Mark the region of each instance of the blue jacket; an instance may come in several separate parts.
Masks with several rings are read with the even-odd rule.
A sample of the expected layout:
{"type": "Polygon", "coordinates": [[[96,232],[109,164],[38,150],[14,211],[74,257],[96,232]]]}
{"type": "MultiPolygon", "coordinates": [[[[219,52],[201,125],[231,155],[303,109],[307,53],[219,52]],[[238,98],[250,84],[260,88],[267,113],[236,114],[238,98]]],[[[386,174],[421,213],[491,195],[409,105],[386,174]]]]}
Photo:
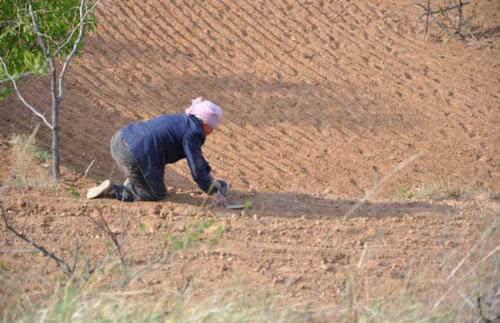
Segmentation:
{"type": "Polygon", "coordinates": [[[201,148],[205,141],[206,137],[204,133],[202,121],[192,115],[177,114],[173,115],[164,115],[148,121],[133,123],[122,129],[122,135],[135,157],[144,177],[149,185],[152,192],[159,198],[163,198],[166,194],[166,189],[164,183],[164,169],[166,164],[175,163],[181,159],[186,158],[194,180],[203,191],[208,192],[213,180],[210,173],[211,169],[208,163],[203,156],[201,148]]]}

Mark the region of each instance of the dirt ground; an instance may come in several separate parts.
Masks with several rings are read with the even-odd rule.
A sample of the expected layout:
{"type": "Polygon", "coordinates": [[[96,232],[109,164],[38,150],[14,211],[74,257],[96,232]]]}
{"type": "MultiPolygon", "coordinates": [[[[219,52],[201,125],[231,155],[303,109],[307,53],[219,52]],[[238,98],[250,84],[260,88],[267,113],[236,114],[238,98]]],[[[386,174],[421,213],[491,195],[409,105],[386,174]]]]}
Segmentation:
{"type": "MultiPolygon", "coordinates": [[[[191,276],[200,295],[241,278],[253,289],[269,286],[283,291],[291,301],[324,305],[341,303],[350,274],[361,284],[372,287],[365,298],[395,297],[408,287],[408,277],[417,273],[427,279],[414,289],[427,292],[449,273],[498,215],[500,132],[500,2],[479,0],[466,7],[472,37],[462,42],[443,34],[434,26],[426,40],[417,19],[421,12],[411,1],[232,1],[148,0],[139,4],[111,0],[100,3],[98,28],[86,42],[84,52],[73,63],[66,81],[67,91],[61,114],[63,164],[69,167],[60,190],[2,189],[5,207],[16,225],[48,247],[69,252],[77,236],[95,254],[106,254],[106,238],[85,216],[100,213],[119,231],[129,221],[127,245],[135,263],[140,264],[154,256],[155,247],[169,234],[183,234],[191,224],[210,219],[226,228],[219,245],[185,253],[160,271],[144,275],[135,287],[160,291],[181,286],[191,276]],[[122,179],[109,154],[109,140],[115,131],[131,121],[182,111],[196,96],[204,96],[222,105],[225,113],[224,125],[207,140],[204,151],[217,177],[228,180],[233,185],[232,201],[252,201],[253,208],[240,213],[216,208],[202,216],[195,213],[204,198],[193,184],[184,161],[168,167],[166,176],[170,194],[163,202],[126,204],[108,200],[87,201],[70,192],[73,185],[83,198],[86,189],[102,178],[122,179]],[[81,176],[92,160],[96,160],[86,179],[81,176]],[[425,188],[432,188],[437,194],[417,194],[425,188]]],[[[6,250],[27,248],[2,226],[0,260],[20,276],[18,288],[33,296],[51,288],[37,273],[59,274],[57,267],[46,258],[24,253],[13,255],[6,250]]],[[[1,183],[9,181],[8,137],[14,133],[29,133],[37,121],[13,96],[0,103],[1,183]]],[[[21,91],[44,112],[49,106],[46,81],[35,78],[22,83],[21,91]]],[[[49,134],[43,129],[38,137],[41,145],[47,148],[49,134]]],[[[14,294],[12,285],[4,295],[14,294]]]]}

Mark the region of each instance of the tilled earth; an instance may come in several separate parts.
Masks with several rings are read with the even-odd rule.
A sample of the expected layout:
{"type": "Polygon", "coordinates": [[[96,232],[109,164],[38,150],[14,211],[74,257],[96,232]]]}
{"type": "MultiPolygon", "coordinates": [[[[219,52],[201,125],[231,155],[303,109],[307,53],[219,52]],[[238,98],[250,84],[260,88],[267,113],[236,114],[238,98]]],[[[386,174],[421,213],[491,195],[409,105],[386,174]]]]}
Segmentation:
{"type": "MultiPolygon", "coordinates": [[[[276,295],[284,295],[287,304],[323,307],[345,303],[346,291],[351,290],[356,300],[366,302],[410,295],[423,295],[428,302],[434,302],[449,285],[443,283],[467,252],[482,250],[478,255],[474,253],[456,274],[457,278],[470,275],[471,262],[499,244],[498,230],[483,240],[485,233],[493,227],[500,205],[486,195],[460,200],[400,202],[381,201],[365,203],[288,193],[233,192],[230,197],[253,201],[253,208],[235,212],[220,208],[199,209],[204,198],[195,191],[181,190],[172,193],[170,200],[159,203],[144,202],[131,204],[108,200],[88,201],[76,197],[71,185],[89,183],[70,176],[67,183],[57,190],[3,189],[7,197],[3,203],[11,223],[20,231],[71,263],[77,242],[83,245],[81,253],[96,263],[115,253],[109,237],[90,220],[102,216],[122,243],[125,256],[133,271],[147,269],[128,286],[126,290],[138,290],[152,295],[183,291],[188,281],[194,296],[207,297],[217,290],[243,284],[250,291],[272,289],[276,295]],[[173,250],[172,238],[188,239],[200,224],[214,223],[185,249],[158,261],[161,250],[173,250]]],[[[4,242],[0,258],[4,271],[3,301],[9,302],[20,293],[34,301],[52,291],[62,273],[50,259],[29,251],[33,248],[22,242],[5,229],[0,232],[4,242]]]]}
{"type": "MultiPolygon", "coordinates": [[[[119,232],[128,220],[127,249],[137,264],[147,263],[166,236],[187,234],[193,224],[212,219],[225,228],[218,245],[184,252],[161,271],[144,275],[136,284],[158,291],[179,287],[191,276],[201,294],[243,277],[250,288],[271,287],[282,290],[295,302],[340,303],[350,280],[369,287],[364,297],[396,296],[408,287],[409,277],[427,277],[417,289],[426,291],[441,278],[445,277],[493,221],[499,191],[500,47],[498,27],[499,2],[481,0],[467,6],[466,13],[472,19],[471,38],[463,43],[432,29],[426,40],[416,19],[421,13],[412,2],[364,1],[335,2],[331,1],[171,1],[149,0],[138,3],[108,0],[100,2],[98,30],[88,38],[84,52],[73,63],[66,82],[68,90],[61,113],[63,162],[75,170],[67,173],[63,188],[56,190],[2,189],[6,212],[18,227],[48,247],[69,252],[78,237],[96,254],[106,254],[108,240],[87,218],[101,213],[119,232]],[[235,189],[231,197],[234,202],[251,201],[253,207],[241,213],[215,208],[201,215],[196,210],[204,200],[192,183],[185,163],[168,167],[167,177],[171,195],[163,202],[124,204],[109,200],[88,201],[75,197],[95,182],[80,177],[92,160],[96,160],[88,175],[97,180],[106,177],[121,179],[109,155],[109,141],[113,133],[128,122],[181,111],[200,94],[220,104],[225,110],[224,126],[207,140],[205,153],[217,177],[229,180],[235,189]],[[410,193],[424,187],[438,187],[444,192],[438,200],[426,195],[409,202],[410,193]]],[[[21,276],[20,288],[35,294],[47,287],[37,273],[46,272],[57,276],[58,269],[45,258],[25,253],[13,255],[7,251],[24,247],[2,228],[2,263],[21,276]]],[[[29,132],[37,122],[13,96],[0,103],[0,131],[4,139],[16,132],[29,132]]],[[[22,92],[44,112],[49,104],[45,80],[33,79],[22,83],[22,92]]],[[[1,182],[7,182],[9,175],[8,147],[2,150],[1,182]]],[[[49,144],[48,132],[41,130],[39,141],[42,146],[49,144]]]]}

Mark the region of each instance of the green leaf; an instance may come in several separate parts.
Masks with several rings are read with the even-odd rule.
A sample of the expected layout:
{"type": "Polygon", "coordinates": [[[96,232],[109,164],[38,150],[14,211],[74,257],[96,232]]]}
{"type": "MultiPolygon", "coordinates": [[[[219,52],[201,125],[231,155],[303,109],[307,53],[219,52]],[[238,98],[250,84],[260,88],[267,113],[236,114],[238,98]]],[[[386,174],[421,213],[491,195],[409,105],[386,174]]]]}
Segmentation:
{"type": "Polygon", "coordinates": [[[244,207],[246,209],[251,209],[253,206],[253,202],[251,200],[247,200],[246,202],[245,200],[244,207]]]}
{"type": "Polygon", "coordinates": [[[12,89],[9,87],[0,85],[0,100],[1,100],[7,97],[12,93],[12,89]]]}
{"type": "MultiPolygon", "coordinates": [[[[28,72],[38,76],[47,74],[49,65],[43,52],[37,41],[37,37],[30,13],[28,4],[32,2],[28,0],[0,0],[0,56],[5,60],[9,73],[16,77],[28,72]]],[[[73,30],[79,26],[79,0],[40,0],[33,2],[33,10],[35,14],[40,32],[49,52],[49,56],[58,59],[64,58],[69,54],[77,39],[78,33],[74,33],[67,45],[55,56],[57,49],[65,43],[73,30]]],[[[97,21],[93,12],[86,17],[85,24],[85,32],[94,31],[97,21]]],[[[6,75],[2,67],[0,70],[0,80],[6,79],[6,75]]],[[[83,42],[78,45],[77,55],[83,46],[83,42]]],[[[2,90],[0,97],[6,97],[6,91],[2,90]]],[[[90,1],[89,6],[94,2],[90,1]]]]}

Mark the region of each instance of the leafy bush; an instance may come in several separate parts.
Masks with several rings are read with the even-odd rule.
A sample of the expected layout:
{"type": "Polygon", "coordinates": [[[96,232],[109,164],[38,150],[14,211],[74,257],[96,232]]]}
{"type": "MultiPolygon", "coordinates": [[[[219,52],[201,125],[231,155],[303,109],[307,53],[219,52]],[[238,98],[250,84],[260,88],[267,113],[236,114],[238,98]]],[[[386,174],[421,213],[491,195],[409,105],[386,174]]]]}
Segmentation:
{"type": "MultiPolygon", "coordinates": [[[[5,61],[11,75],[17,78],[26,73],[30,73],[34,75],[45,75],[48,71],[48,63],[42,50],[37,41],[37,36],[28,7],[29,2],[33,2],[33,10],[36,15],[40,32],[48,37],[44,37],[47,42],[48,54],[57,58],[61,58],[69,54],[74,43],[77,39],[79,33],[74,33],[66,44],[66,41],[80,21],[79,10],[80,0],[44,0],[38,1],[18,0],[0,1],[0,55],[5,61]]],[[[95,28],[96,22],[95,16],[91,15],[86,21],[86,29],[91,30],[95,28]]],[[[0,72],[0,80],[7,79],[6,71],[1,67],[0,72]]],[[[0,83],[0,94],[6,94],[5,83],[0,83]]],[[[78,44],[78,51],[83,47],[83,43],[78,44]]]]}

